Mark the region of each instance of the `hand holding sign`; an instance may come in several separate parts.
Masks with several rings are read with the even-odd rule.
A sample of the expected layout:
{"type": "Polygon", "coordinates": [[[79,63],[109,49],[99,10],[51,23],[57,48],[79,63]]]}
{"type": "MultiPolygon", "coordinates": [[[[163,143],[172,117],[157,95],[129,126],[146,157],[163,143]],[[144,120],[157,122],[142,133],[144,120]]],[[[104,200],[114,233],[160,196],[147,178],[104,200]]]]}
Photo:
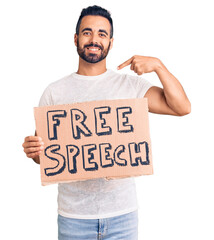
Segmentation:
{"type": "Polygon", "coordinates": [[[155,71],[159,68],[161,62],[158,58],[142,56],[135,55],[123,63],[119,65],[117,69],[119,70],[131,64],[130,69],[132,70],[139,75],[141,75],[144,73],[149,73],[155,71]]]}
{"type": "Polygon", "coordinates": [[[28,158],[35,158],[39,156],[44,148],[44,143],[42,141],[41,137],[35,136],[27,136],[25,139],[23,145],[22,143],[23,149],[25,153],[28,158]]]}

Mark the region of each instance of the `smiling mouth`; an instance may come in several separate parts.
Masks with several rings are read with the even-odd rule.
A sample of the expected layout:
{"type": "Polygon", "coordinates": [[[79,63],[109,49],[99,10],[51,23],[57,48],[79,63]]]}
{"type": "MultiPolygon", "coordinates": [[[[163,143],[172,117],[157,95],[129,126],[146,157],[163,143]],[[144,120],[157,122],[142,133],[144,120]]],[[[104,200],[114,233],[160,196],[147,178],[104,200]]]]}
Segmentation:
{"type": "Polygon", "coordinates": [[[88,50],[94,52],[99,51],[101,49],[97,47],[87,47],[88,50]]]}

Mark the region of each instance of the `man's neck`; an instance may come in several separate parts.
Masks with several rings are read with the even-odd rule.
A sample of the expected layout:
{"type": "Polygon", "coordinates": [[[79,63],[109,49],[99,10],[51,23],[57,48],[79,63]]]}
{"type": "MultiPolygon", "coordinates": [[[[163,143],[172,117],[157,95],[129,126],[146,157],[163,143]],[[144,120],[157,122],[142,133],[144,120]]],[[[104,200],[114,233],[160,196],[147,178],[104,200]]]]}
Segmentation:
{"type": "Polygon", "coordinates": [[[89,63],[80,58],[79,59],[79,65],[78,69],[77,74],[88,76],[94,76],[99,75],[105,72],[106,72],[107,68],[106,70],[106,59],[104,59],[101,61],[97,63],[89,63]]]}

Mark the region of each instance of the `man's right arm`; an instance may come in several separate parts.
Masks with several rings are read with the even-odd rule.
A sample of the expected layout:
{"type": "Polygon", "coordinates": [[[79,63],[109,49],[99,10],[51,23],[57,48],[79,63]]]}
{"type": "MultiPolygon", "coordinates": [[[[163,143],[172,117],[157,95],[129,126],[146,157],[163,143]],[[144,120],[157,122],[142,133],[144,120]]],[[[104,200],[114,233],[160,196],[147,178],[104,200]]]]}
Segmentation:
{"type": "Polygon", "coordinates": [[[25,139],[23,144],[22,144],[25,153],[28,158],[32,158],[37,164],[40,164],[40,160],[39,156],[42,151],[44,148],[44,144],[41,137],[37,136],[27,136],[25,139]]]}

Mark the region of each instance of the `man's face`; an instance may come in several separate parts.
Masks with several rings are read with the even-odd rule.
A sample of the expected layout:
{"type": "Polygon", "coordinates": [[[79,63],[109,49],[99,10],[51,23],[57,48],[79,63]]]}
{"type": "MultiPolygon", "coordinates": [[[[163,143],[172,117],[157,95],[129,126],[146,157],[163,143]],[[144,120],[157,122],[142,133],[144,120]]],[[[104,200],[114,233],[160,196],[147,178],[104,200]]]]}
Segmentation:
{"type": "Polygon", "coordinates": [[[80,57],[87,62],[91,63],[95,63],[99,62],[105,58],[112,47],[113,37],[111,40],[110,37],[110,32],[111,26],[109,22],[106,18],[99,16],[90,16],[92,15],[83,17],[80,26],[79,33],[78,37],[75,33],[75,44],[77,47],[77,51],[80,57]]]}

